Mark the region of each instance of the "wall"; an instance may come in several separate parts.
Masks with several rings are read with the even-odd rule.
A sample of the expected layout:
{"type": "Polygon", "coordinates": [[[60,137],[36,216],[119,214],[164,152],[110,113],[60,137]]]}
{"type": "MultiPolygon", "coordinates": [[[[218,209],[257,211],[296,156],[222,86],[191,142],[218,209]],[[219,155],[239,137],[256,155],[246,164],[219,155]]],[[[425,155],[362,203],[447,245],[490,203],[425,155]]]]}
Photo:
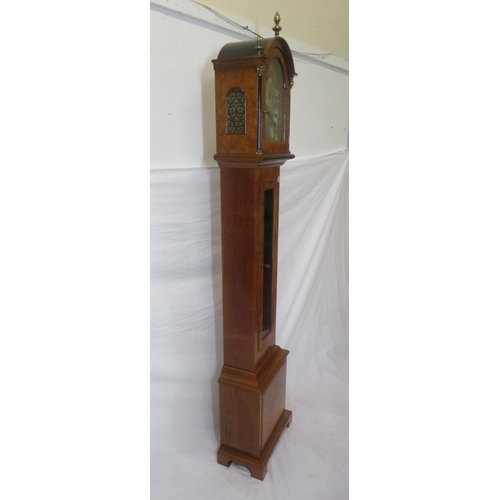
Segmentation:
{"type": "Polygon", "coordinates": [[[349,56],[349,0],[274,0],[270,2],[266,0],[255,0],[251,2],[244,0],[202,0],[202,3],[221,12],[243,19],[258,26],[272,27],[275,12],[279,11],[281,18],[282,35],[297,40],[348,60],[349,56]]]}
{"type": "MultiPolygon", "coordinates": [[[[213,156],[215,152],[215,98],[213,66],[211,60],[216,58],[222,46],[227,43],[252,38],[246,31],[235,27],[204,7],[188,0],[156,0],[151,4],[151,122],[150,126],[151,146],[151,168],[191,168],[216,166],[213,156]]],[[[307,54],[317,53],[318,49],[286,37],[292,50],[297,74],[292,94],[290,148],[297,158],[308,158],[347,149],[348,113],[348,61],[334,56],[311,56],[307,54]]],[[[256,30],[264,36],[273,36],[272,25],[266,29],[251,25],[250,28],[256,30]]]]}

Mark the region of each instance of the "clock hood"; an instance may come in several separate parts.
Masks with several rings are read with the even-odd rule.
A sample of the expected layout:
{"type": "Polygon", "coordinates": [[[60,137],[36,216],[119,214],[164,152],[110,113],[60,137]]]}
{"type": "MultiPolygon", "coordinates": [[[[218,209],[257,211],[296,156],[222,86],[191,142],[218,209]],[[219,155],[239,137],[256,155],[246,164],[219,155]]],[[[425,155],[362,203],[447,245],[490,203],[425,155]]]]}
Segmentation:
{"type": "Polygon", "coordinates": [[[238,42],[232,42],[227,44],[222,47],[216,60],[247,58],[251,56],[258,58],[262,58],[264,61],[268,59],[272,49],[275,47],[279,48],[283,54],[287,65],[288,72],[290,77],[296,76],[292,54],[289,46],[285,39],[279,36],[277,37],[261,39],[262,54],[258,54],[256,50],[257,41],[253,40],[238,42]]]}

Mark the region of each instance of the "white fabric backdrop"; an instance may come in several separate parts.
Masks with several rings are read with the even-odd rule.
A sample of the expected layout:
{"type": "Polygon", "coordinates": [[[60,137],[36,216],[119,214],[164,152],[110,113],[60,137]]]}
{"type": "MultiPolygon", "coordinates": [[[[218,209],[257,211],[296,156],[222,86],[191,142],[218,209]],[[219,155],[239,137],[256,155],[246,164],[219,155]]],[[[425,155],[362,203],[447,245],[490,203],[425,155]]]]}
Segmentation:
{"type": "Polygon", "coordinates": [[[222,323],[219,184],[219,168],[173,169],[151,170],[151,499],[294,499],[348,499],[348,289],[346,276],[345,231],[348,179],[348,151],[316,158],[289,161],[281,168],[277,318],[277,344],[289,350],[287,377],[287,408],[293,412],[293,423],[284,433],[269,463],[268,474],[263,482],[252,478],[246,468],[220,466],[216,461],[219,435],[218,377],[222,366],[222,323]]]}

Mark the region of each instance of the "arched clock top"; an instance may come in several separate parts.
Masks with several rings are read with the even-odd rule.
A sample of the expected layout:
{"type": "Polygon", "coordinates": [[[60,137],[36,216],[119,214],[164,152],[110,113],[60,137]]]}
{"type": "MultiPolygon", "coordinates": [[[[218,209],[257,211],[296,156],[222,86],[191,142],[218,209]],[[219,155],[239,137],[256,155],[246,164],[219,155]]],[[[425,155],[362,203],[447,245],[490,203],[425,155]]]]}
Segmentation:
{"type": "Polygon", "coordinates": [[[293,77],[296,76],[292,54],[289,46],[285,39],[281,37],[260,39],[261,50],[261,54],[256,54],[256,41],[254,40],[239,42],[232,42],[225,45],[221,49],[217,58],[213,61],[215,65],[222,62],[230,62],[239,59],[252,57],[256,62],[261,61],[258,65],[269,63],[271,59],[277,55],[276,53],[278,50],[281,54],[285,64],[285,73],[288,80],[293,82],[293,77]]]}

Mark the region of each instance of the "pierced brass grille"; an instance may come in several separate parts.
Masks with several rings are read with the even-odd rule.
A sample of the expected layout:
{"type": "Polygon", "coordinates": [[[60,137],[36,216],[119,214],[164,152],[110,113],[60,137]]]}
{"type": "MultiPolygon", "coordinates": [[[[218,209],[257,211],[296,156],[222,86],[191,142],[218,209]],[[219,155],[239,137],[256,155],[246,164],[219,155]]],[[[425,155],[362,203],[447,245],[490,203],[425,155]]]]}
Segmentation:
{"type": "Polygon", "coordinates": [[[244,91],[240,88],[232,88],[227,94],[226,100],[227,120],[226,119],[227,127],[226,133],[230,134],[245,134],[246,122],[245,124],[246,112],[246,101],[244,91]]]}

